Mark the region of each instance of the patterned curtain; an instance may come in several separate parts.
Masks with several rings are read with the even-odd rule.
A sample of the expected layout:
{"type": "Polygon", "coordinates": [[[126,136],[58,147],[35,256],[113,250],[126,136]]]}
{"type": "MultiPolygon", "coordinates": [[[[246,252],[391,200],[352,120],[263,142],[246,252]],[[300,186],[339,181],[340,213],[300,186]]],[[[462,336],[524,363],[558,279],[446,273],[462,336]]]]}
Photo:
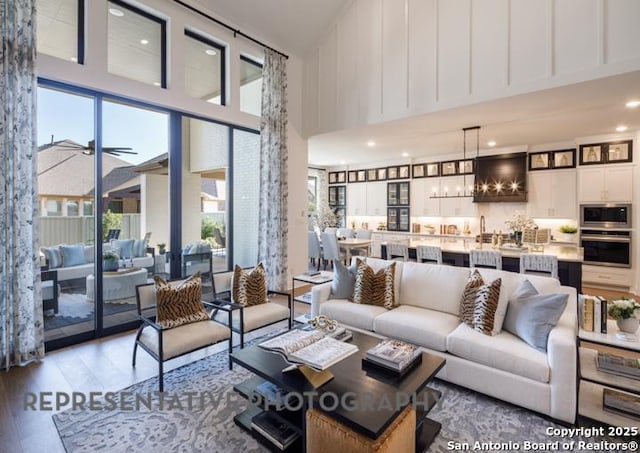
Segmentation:
{"type": "Polygon", "coordinates": [[[262,114],[260,128],[261,139],[260,152],[260,193],[259,218],[258,260],[265,263],[270,289],[284,291],[288,286],[287,270],[288,266],[288,251],[287,247],[288,233],[288,180],[287,117],[286,97],[287,83],[285,57],[269,49],[265,49],[265,60],[263,68],[262,103],[262,114]]]}
{"type": "Polygon", "coordinates": [[[2,34],[2,50],[0,56],[0,109],[2,113],[0,124],[0,319],[0,360],[5,369],[44,356],[43,312],[38,261],[38,219],[36,154],[37,150],[36,129],[36,59],[35,0],[3,0],[0,6],[0,26],[2,34]]]}

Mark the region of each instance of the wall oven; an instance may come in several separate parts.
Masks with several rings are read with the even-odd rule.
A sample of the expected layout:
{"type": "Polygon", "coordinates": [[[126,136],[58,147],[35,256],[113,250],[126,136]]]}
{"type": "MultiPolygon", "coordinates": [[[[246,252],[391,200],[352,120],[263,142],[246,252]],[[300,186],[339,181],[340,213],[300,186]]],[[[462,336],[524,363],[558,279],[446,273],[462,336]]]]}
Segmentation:
{"type": "Polygon", "coordinates": [[[631,231],[609,230],[598,230],[582,229],[580,241],[584,251],[584,264],[629,268],[631,267],[631,231]]]}
{"type": "Polygon", "coordinates": [[[631,204],[584,204],[580,206],[580,225],[584,228],[612,228],[631,229],[631,204]]]}

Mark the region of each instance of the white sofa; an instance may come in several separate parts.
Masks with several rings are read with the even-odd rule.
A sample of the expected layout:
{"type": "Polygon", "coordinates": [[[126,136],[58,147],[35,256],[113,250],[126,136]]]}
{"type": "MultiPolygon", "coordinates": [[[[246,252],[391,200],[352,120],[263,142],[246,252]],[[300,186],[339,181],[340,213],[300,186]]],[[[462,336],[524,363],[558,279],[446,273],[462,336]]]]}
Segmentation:
{"type": "MultiPolygon", "coordinates": [[[[410,342],[422,346],[426,351],[444,357],[447,363],[436,377],[569,423],[575,423],[577,398],[577,343],[576,289],[571,287],[561,286],[558,280],[548,277],[526,275],[490,269],[479,269],[486,283],[499,277],[503,279],[496,320],[501,325],[507,308],[509,297],[523,280],[528,279],[540,293],[569,293],[568,304],[559,321],[549,335],[546,353],[537,350],[504,329],[492,337],[473,330],[459,320],[458,313],[462,293],[470,274],[470,268],[397,261],[395,278],[397,307],[391,310],[376,306],[356,304],[345,299],[330,299],[331,283],[314,286],[312,290],[312,315],[323,314],[351,327],[410,342]]],[[[389,261],[367,257],[366,262],[376,270],[388,265],[389,261]]]]}

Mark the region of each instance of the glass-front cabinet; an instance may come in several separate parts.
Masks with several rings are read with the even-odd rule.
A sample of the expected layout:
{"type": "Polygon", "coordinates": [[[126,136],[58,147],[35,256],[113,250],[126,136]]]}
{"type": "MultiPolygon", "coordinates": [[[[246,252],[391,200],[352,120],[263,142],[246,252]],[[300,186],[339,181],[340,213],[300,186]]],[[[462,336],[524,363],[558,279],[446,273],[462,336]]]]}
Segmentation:
{"type": "Polygon", "coordinates": [[[409,206],[410,202],[410,181],[404,181],[402,182],[396,182],[388,183],[387,188],[387,229],[390,231],[409,231],[410,227],[410,210],[409,206]]]}

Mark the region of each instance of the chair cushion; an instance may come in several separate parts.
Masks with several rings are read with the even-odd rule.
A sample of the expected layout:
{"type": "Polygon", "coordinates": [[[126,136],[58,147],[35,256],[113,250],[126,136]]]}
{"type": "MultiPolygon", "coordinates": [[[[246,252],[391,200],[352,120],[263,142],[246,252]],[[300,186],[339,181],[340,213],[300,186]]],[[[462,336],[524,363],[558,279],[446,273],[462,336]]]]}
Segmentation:
{"type": "Polygon", "coordinates": [[[464,290],[460,305],[460,320],[479,332],[489,335],[496,335],[500,330],[495,328],[495,318],[500,298],[502,282],[501,278],[496,279],[490,283],[485,282],[477,269],[474,269],[464,290]]]}
{"type": "Polygon", "coordinates": [[[491,337],[483,334],[462,323],[447,338],[447,351],[456,356],[481,364],[545,383],[549,382],[550,372],[546,354],[536,350],[509,332],[503,331],[496,335],[491,337]]]}
{"type": "Polygon", "coordinates": [[[320,314],[328,316],[331,319],[361,329],[372,331],[374,326],[374,319],[381,314],[388,311],[385,307],[363,304],[358,304],[345,300],[334,299],[320,304],[320,314]]]}
{"type": "MultiPolygon", "coordinates": [[[[167,330],[163,330],[163,352],[162,359],[167,360],[185,353],[191,351],[213,344],[229,338],[230,334],[229,328],[215,321],[208,320],[188,324],[167,330]]],[[[159,355],[158,340],[158,332],[153,328],[148,326],[143,329],[140,337],[140,341],[157,355],[159,355]]]]}
{"type": "Polygon", "coordinates": [[[438,351],[446,351],[446,339],[449,334],[456,329],[460,322],[456,315],[406,305],[402,305],[375,318],[374,323],[374,331],[379,334],[403,340],[438,351]]]}
{"type": "Polygon", "coordinates": [[[85,264],[84,244],[80,243],[79,244],[69,245],[60,245],[59,248],[62,259],[62,267],[68,267],[75,266],[85,264]]]}
{"type": "Polygon", "coordinates": [[[86,246],[84,247],[84,251],[85,263],[93,263],[94,261],[95,245],[90,245],[92,246],[86,246]]]}
{"type": "Polygon", "coordinates": [[[568,294],[539,294],[527,279],[516,292],[522,296],[509,301],[507,312],[503,326],[505,330],[517,336],[533,347],[546,353],[549,333],[557,323],[568,303],[568,294]]]}
{"type": "Polygon", "coordinates": [[[154,276],[157,305],[157,323],[164,329],[171,329],[182,325],[210,319],[202,304],[202,285],[200,273],[197,273],[183,281],[171,284],[158,276],[154,276]]]}
{"type": "Polygon", "coordinates": [[[334,299],[345,299],[352,300],[354,292],[356,277],[356,266],[354,265],[348,267],[344,266],[340,260],[334,259],[334,268],[333,279],[331,285],[331,289],[330,298],[334,299]]]}
{"type": "MultiPolygon", "coordinates": [[[[244,308],[243,321],[243,325],[242,332],[248,332],[273,323],[289,318],[289,309],[277,303],[273,303],[269,302],[264,304],[256,305],[244,308]]],[[[232,314],[232,325],[235,330],[240,330],[240,310],[234,310],[232,314]]],[[[214,318],[217,321],[228,325],[228,313],[223,311],[218,311],[214,318]]]]}
{"type": "Polygon", "coordinates": [[[250,306],[268,303],[267,290],[266,275],[263,264],[261,263],[250,271],[245,271],[238,265],[235,266],[232,284],[232,301],[243,306],[250,306]]]}
{"type": "Polygon", "coordinates": [[[58,268],[62,266],[62,256],[59,247],[44,247],[41,249],[44,254],[46,258],[48,263],[49,269],[54,269],[58,268]]]}
{"type": "Polygon", "coordinates": [[[357,259],[356,270],[355,283],[353,295],[353,302],[360,304],[366,304],[382,306],[388,309],[392,309],[396,304],[394,288],[395,276],[395,262],[390,263],[388,266],[376,272],[363,261],[357,259]]]}

